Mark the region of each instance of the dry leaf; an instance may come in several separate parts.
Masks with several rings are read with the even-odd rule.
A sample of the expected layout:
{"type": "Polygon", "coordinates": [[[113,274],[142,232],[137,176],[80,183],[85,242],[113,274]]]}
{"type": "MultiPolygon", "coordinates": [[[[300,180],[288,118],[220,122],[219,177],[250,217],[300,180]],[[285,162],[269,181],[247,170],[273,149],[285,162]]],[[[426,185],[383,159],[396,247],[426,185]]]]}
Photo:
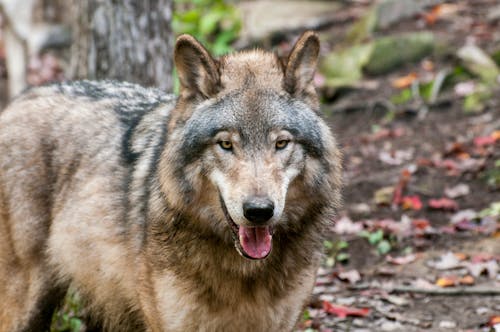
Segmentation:
{"type": "Polygon", "coordinates": [[[417,73],[413,72],[412,72],[407,75],[402,77],[400,77],[392,81],[391,85],[395,88],[402,89],[406,88],[412,85],[412,84],[418,77],[417,73]]]}
{"type": "Polygon", "coordinates": [[[418,257],[414,254],[408,254],[410,255],[396,257],[392,257],[391,255],[386,256],[386,261],[392,264],[399,265],[405,265],[410,263],[416,260],[417,258],[418,257]]]}
{"type": "Polygon", "coordinates": [[[453,276],[448,276],[444,277],[440,277],[436,282],[436,285],[440,287],[451,287],[455,286],[457,282],[457,278],[453,276]]]}
{"type": "Polygon", "coordinates": [[[353,269],[353,270],[343,272],[339,272],[337,275],[338,279],[342,280],[343,281],[347,281],[351,284],[354,284],[361,280],[361,276],[359,272],[357,270],[353,269]]]}
{"type": "Polygon", "coordinates": [[[453,200],[446,198],[441,198],[439,199],[433,199],[429,200],[428,204],[430,208],[444,210],[453,211],[458,210],[458,204],[453,200]]]}
{"type": "Polygon", "coordinates": [[[345,318],[349,316],[360,317],[365,317],[370,314],[370,309],[368,308],[357,308],[340,305],[333,304],[327,301],[323,301],[323,310],[328,313],[335,315],[340,318],[345,318]]]}
{"type": "Polygon", "coordinates": [[[451,252],[447,252],[447,253],[439,257],[439,259],[435,261],[430,261],[426,264],[429,266],[439,270],[446,270],[458,268],[463,266],[463,264],[460,260],[455,254],[451,252]]]}
{"type": "Polygon", "coordinates": [[[407,196],[403,197],[402,201],[402,205],[403,209],[407,210],[411,209],[412,210],[420,210],[422,207],[422,203],[419,197],[419,196],[414,195],[412,196],[407,196]]]}
{"type": "Polygon", "coordinates": [[[461,183],[453,187],[444,189],[444,192],[447,197],[453,199],[464,196],[468,195],[470,192],[470,188],[467,184],[461,183]]]}

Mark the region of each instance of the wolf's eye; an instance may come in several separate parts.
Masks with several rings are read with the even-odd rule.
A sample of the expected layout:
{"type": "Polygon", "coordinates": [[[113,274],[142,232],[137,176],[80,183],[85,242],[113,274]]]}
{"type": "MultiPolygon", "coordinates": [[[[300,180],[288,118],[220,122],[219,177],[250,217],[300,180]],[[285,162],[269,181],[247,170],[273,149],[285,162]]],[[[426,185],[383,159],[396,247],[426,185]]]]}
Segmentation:
{"type": "Polygon", "coordinates": [[[225,150],[232,150],[232,142],[230,141],[219,141],[218,143],[221,148],[225,150]]]}
{"type": "Polygon", "coordinates": [[[276,149],[280,150],[286,148],[289,142],[288,140],[278,140],[275,145],[276,149]]]}

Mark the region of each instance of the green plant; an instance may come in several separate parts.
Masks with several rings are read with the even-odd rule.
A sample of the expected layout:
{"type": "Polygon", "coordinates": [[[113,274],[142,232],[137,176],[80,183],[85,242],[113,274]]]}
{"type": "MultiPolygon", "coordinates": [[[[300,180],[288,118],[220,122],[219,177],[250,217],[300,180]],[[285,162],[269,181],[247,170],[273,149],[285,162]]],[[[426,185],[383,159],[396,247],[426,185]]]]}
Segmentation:
{"type": "Polygon", "coordinates": [[[173,29],[176,34],[188,33],[194,36],[210,50],[216,56],[232,51],[231,44],[238,36],[241,26],[241,19],[236,7],[223,0],[196,0],[192,1],[182,0],[175,0],[174,4],[173,29]]]}
{"type": "Polygon", "coordinates": [[[83,323],[81,319],[82,314],[81,301],[79,294],[73,290],[69,290],[66,295],[63,307],[53,314],[52,321],[51,332],[81,332],[83,329],[83,323]]]}
{"type": "Polygon", "coordinates": [[[377,250],[378,253],[382,255],[386,254],[392,249],[392,245],[393,239],[387,238],[386,237],[383,231],[384,230],[379,229],[379,230],[373,232],[363,231],[359,234],[362,237],[367,239],[370,244],[376,246],[377,250]]]}
{"type": "Polygon", "coordinates": [[[326,240],[323,243],[324,249],[325,247],[326,259],[325,264],[330,267],[333,267],[337,262],[344,263],[348,261],[350,257],[349,253],[344,251],[349,247],[348,242],[344,241],[338,241],[334,242],[326,240]]]}
{"type": "Polygon", "coordinates": [[[488,186],[494,190],[496,189],[500,189],[500,159],[499,159],[497,160],[496,160],[493,168],[486,171],[482,177],[486,182],[488,186]]]}

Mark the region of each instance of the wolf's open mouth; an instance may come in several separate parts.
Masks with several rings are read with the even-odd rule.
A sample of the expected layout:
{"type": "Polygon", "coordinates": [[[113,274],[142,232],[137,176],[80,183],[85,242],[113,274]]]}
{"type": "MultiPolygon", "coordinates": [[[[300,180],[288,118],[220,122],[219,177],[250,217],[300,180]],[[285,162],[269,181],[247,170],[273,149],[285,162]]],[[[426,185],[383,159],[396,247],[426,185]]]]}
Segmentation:
{"type": "Polygon", "coordinates": [[[263,259],[267,257],[271,251],[272,247],[272,232],[273,230],[271,226],[265,226],[253,227],[237,225],[232,219],[227,210],[227,208],[221,194],[219,193],[220,202],[227,221],[232,231],[233,238],[236,248],[241,255],[247,258],[254,259],[263,259]]]}

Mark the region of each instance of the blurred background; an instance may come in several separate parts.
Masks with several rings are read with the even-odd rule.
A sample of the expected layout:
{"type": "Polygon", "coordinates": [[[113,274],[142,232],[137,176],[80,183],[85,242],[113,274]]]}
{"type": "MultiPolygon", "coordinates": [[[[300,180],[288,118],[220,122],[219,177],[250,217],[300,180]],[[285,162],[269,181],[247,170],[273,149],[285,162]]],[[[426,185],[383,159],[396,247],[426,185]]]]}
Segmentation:
{"type": "MultiPolygon", "coordinates": [[[[286,57],[300,33],[310,29],[316,30],[322,42],[321,58],[315,80],[322,102],[322,113],[334,131],[343,150],[345,174],[344,207],[332,225],[330,239],[324,243],[326,254],[312,298],[298,324],[297,331],[500,331],[500,82],[500,0],[407,0],[279,1],[169,0],[131,1],[94,0],[82,1],[46,0],[0,0],[1,16],[0,47],[0,106],[5,106],[11,98],[29,86],[70,79],[114,79],[130,81],[176,93],[178,89],[172,64],[172,50],[175,37],[182,33],[193,34],[216,56],[246,48],[261,47],[286,57]]],[[[88,331],[77,293],[70,292],[64,305],[54,318],[53,331],[88,331]]]]}

